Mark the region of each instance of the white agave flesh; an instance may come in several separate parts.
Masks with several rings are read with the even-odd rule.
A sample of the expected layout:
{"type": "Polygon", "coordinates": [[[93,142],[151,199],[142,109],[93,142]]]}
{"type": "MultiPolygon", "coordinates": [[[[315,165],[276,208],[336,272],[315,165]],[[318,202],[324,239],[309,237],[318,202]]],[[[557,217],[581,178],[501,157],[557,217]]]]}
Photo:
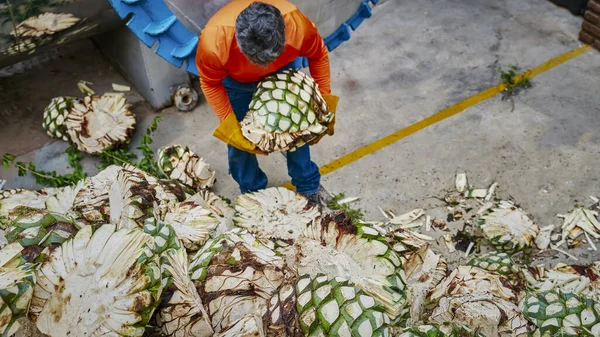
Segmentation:
{"type": "MultiPolygon", "coordinates": [[[[419,237],[415,235],[415,233],[402,229],[398,229],[393,231],[387,231],[384,233],[386,241],[387,241],[394,251],[398,253],[403,264],[412,259],[414,254],[422,254],[426,252],[430,246],[430,244],[419,237]]],[[[406,271],[408,268],[402,268],[406,271]]]]}
{"type": "Polygon", "coordinates": [[[134,228],[143,226],[143,222],[148,218],[153,216],[152,210],[154,199],[153,191],[149,189],[149,183],[142,174],[124,169],[117,173],[116,181],[112,184],[109,197],[110,209],[110,217],[111,223],[116,224],[118,228],[134,228]]]}
{"type": "Polygon", "coordinates": [[[388,221],[392,224],[397,225],[407,225],[413,222],[419,218],[424,215],[424,213],[423,209],[416,209],[407,213],[397,216],[390,212],[391,216],[392,216],[390,220],[388,221]]]}
{"type": "Polygon", "coordinates": [[[18,320],[26,315],[31,300],[33,295],[33,287],[35,284],[36,277],[34,265],[30,263],[26,263],[20,258],[22,246],[15,242],[0,249],[0,333],[3,336],[11,336],[19,330],[20,326],[18,320]]]}
{"type": "Polygon", "coordinates": [[[427,248],[413,253],[407,261],[403,261],[403,269],[406,275],[407,293],[408,304],[410,302],[410,318],[407,324],[416,324],[422,321],[428,295],[443,279],[446,275],[448,267],[444,258],[435,254],[431,249],[427,248]]]}
{"type": "Polygon", "coordinates": [[[466,266],[459,266],[430,293],[429,302],[436,305],[429,322],[436,323],[442,323],[448,321],[468,326],[473,329],[481,332],[487,337],[526,337],[528,331],[526,322],[517,307],[517,297],[514,291],[506,286],[509,282],[504,277],[490,273],[478,267],[466,266]]]}
{"type": "Polygon", "coordinates": [[[216,178],[216,172],[211,169],[209,164],[207,163],[195,153],[186,147],[178,145],[160,148],[158,152],[158,166],[162,173],[170,179],[177,180],[189,187],[196,189],[206,189],[210,188],[214,185],[216,178]]]}
{"type": "Polygon", "coordinates": [[[564,239],[569,239],[574,240],[584,232],[584,231],[594,238],[596,239],[600,238],[600,223],[589,209],[584,206],[580,206],[573,209],[565,218],[562,227],[563,232],[562,237],[564,239]]]}
{"type": "Polygon", "coordinates": [[[536,246],[541,250],[545,250],[546,249],[550,246],[552,233],[555,227],[554,225],[551,225],[540,228],[540,233],[536,236],[535,241],[536,246]]]}
{"type": "MultiPolygon", "coordinates": [[[[268,247],[260,243],[255,236],[240,228],[232,231],[210,240],[195,254],[189,267],[191,278],[195,283],[199,294],[210,317],[210,321],[216,334],[221,333],[225,335],[231,329],[236,330],[235,326],[250,314],[259,316],[266,322],[270,322],[269,307],[269,302],[285,283],[285,278],[292,275],[286,268],[284,260],[268,247]]],[[[278,330],[282,328],[267,323],[261,333],[272,329],[278,330]]],[[[207,334],[199,336],[213,336],[207,334]]]]}
{"type": "Polygon", "coordinates": [[[50,336],[93,336],[120,335],[141,336],[145,328],[132,326],[138,323],[148,322],[149,317],[140,315],[141,310],[156,305],[156,297],[161,293],[160,280],[160,271],[158,267],[158,257],[142,259],[146,247],[153,242],[152,237],[138,229],[134,230],[116,230],[115,225],[103,225],[94,234],[91,226],[86,226],[73,238],[65,242],[59,248],[48,252],[49,256],[40,266],[29,315],[41,332],[50,336]]]}
{"type": "Polygon", "coordinates": [[[307,208],[308,200],[299,194],[282,187],[273,187],[253,193],[243,194],[237,198],[235,207],[237,214],[234,220],[238,226],[246,229],[262,238],[295,239],[321,215],[317,208],[307,208]]]}
{"type": "Polygon", "coordinates": [[[479,333],[477,333],[465,326],[455,324],[447,322],[443,322],[445,323],[432,325],[428,324],[406,327],[398,337],[425,337],[423,336],[432,337],[487,337],[479,333]]]}
{"type": "Polygon", "coordinates": [[[459,266],[434,289],[429,296],[429,299],[433,304],[445,296],[454,295],[470,294],[482,292],[487,293],[507,301],[513,302],[517,302],[517,297],[514,291],[504,284],[508,284],[507,279],[502,276],[496,275],[478,267],[470,266],[459,266]]]}
{"type": "Polygon", "coordinates": [[[119,226],[131,228],[137,226],[142,227],[145,219],[149,217],[163,218],[166,211],[185,197],[179,191],[173,190],[167,182],[159,181],[154,177],[130,165],[117,166],[112,165],[94,176],[86,179],[74,202],[74,211],[81,213],[86,220],[99,224],[110,222],[119,226]]]}
{"type": "Polygon", "coordinates": [[[518,250],[531,246],[536,237],[539,232],[539,227],[519,208],[509,201],[501,201],[496,208],[492,209],[489,213],[481,216],[480,219],[483,220],[481,227],[488,240],[499,249],[511,251],[518,250]]]}
{"type": "Polygon", "coordinates": [[[462,193],[465,191],[468,185],[468,182],[466,173],[462,172],[463,173],[457,173],[455,180],[455,187],[457,192],[462,193]]]}
{"type": "Polygon", "coordinates": [[[170,296],[169,301],[158,309],[155,318],[157,325],[166,336],[183,337],[191,337],[208,336],[214,332],[208,319],[208,314],[192,280],[189,276],[188,261],[187,255],[184,250],[171,250],[166,253],[165,258],[169,261],[161,266],[172,276],[174,292],[170,296]]]}
{"type": "Polygon", "coordinates": [[[405,278],[400,257],[377,231],[367,226],[355,227],[343,215],[339,214],[335,216],[326,215],[321,221],[314,222],[294,244],[296,255],[293,264],[300,274],[307,274],[313,276],[323,274],[331,278],[341,277],[350,281],[381,303],[393,320],[399,317],[405,310],[406,301],[405,278]]]}
{"type": "Polygon", "coordinates": [[[242,318],[238,320],[235,324],[226,330],[213,335],[211,336],[218,337],[237,337],[264,336],[264,327],[261,315],[255,314],[247,314],[242,318]]]}
{"type": "Polygon", "coordinates": [[[493,197],[495,193],[496,187],[497,189],[498,183],[496,182],[494,182],[488,189],[486,194],[484,198],[485,203],[486,202],[490,201],[493,197]]]}
{"type": "Polygon", "coordinates": [[[106,95],[102,96],[87,96],[82,100],[74,102],[73,108],[65,123],[71,140],[77,147],[81,151],[91,154],[98,154],[108,147],[128,143],[132,132],[136,124],[135,117],[131,111],[123,95],[117,95],[111,96],[106,95]]]}
{"type": "Polygon", "coordinates": [[[92,221],[101,221],[102,217],[102,214],[108,214],[109,201],[109,194],[113,184],[116,180],[117,174],[123,169],[119,166],[111,165],[93,176],[88,177],[84,180],[84,184],[76,195],[73,205],[74,210],[81,212],[86,219],[92,221]]]}
{"type": "Polygon", "coordinates": [[[177,204],[166,213],[163,221],[171,225],[174,229],[178,237],[187,250],[197,250],[205,243],[208,238],[217,228],[220,222],[217,218],[212,215],[212,211],[189,199],[177,204]]]}
{"type": "Polygon", "coordinates": [[[11,32],[12,35],[17,35],[21,37],[41,37],[45,35],[51,35],[69,28],[78,22],[78,18],[71,14],[51,13],[44,13],[38,16],[30,17],[17,25],[14,31],[11,32]]]}
{"type": "Polygon", "coordinates": [[[73,214],[73,207],[76,196],[84,185],[85,180],[81,180],[76,184],[71,186],[67,186],[59,189],[58,193],[48,198],[45,203],[46,209],[49,211],[61,214],[73,214]]]}
{"type": "Polygon", "coordinates": [[[209,191],[201,191],[186,199],[186,201],[191,201],[211,211],[211,215],[217,219],[219,223],[215,231],[215,235],[220,235],[233,229],[233,220],[236,214],[235,209],[231,206],[223,199],[214,193],[209,191]]]}
{"type": "Polygon", "coordinates": [[[446,322],[451,322],[468,327],[486,337],[527,337],[529,332],[528,323],[519,310],[516,304],[482,292],[480,293],[448,296],[441,299],[438,305],[433,311],[429,319],[429,323],[440,324],[446,322]]]}
{"type": "Polygon", "coordinates": [[[279,152],[289,150],[306,144],[305,138],[309,138],[313,135],[310,130],[303,130],[280,133],[269,132],[269,131],[262,129],[263,121],[259,118],[254,117],[252,114],[248,114],[241,123],[243,135],[260,149],[267,152],[279,152]]]}
{"type": "Polygon", "coordinates": [[[550,269],[540,268],[538,273],[528,280],[531,288],[541,292],[558,290],[570,293],[587,296],[600,302],[600,261],[587,266],[573,266],[562,263],[558,263],[554,268],[550,269]]]}
{"type": "Polygon", "coordinates": [[[57,191],[53,189],[45,189],[38,191],[22,189],[14,189],[12,190],[8,190],[0,191],[0,220],[4,217],[8,217],[11,211],[17,207],[22,206],[39,209],[43,209],[46,208],[45,201],[57,191]]]}

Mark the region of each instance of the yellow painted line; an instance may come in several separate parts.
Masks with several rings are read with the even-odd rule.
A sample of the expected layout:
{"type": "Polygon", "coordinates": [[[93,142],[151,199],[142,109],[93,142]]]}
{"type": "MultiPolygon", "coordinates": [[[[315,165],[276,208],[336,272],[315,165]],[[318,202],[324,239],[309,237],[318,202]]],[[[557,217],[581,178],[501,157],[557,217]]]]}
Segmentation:
{"type": "MultiPolygon", "coordinates": [[[[453,116],[475,105],[493,97],[505,89],[505,85],[502,83],[494,87],[488,89],[464,100],[437,113],[408,126],[365,146],[358,149],[330,162],[320,167],[320,171],[321,175],[326,175],[335,171],[400,140],[436,123],[453,116]]],[[[592,48],[588,46],[584,45],[554,58],[517,76],[516,80],[525,77],[531,78],[541,74],[582,54],[592,48]]],[[[294,186],[289,182],[282,186],[294,190],[294,186]]]]}

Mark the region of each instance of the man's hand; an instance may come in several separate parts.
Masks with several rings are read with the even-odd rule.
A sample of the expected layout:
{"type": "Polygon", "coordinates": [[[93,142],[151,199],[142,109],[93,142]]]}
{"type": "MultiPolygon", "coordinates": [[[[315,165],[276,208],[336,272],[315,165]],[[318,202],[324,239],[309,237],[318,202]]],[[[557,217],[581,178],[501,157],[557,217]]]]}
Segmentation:
{"type": "Polygon", "coordinates": [[[213,134],[215,137],[232,146],[240,150],[251,153],[256,154],[267,155],[269,154],[257,148],[256,145],[245,138],[242,133],[240,124],[237,119],[234,113],[230,113],[219,125],[215,130],[213,134]]]}
{"type": "Polygon", "coordinates": [[[323,97],[327,105],[330,112],[333,113],[333,118],[329,124],[326,131],[313,140],[309,142],[310,145],[314,145],[318,143],[326,134],[332,136],[334,133],[334,129],[336,118],[336,110],[339,99],[339,97],[334,95],[327,94],[322,96],[323,97]]]}

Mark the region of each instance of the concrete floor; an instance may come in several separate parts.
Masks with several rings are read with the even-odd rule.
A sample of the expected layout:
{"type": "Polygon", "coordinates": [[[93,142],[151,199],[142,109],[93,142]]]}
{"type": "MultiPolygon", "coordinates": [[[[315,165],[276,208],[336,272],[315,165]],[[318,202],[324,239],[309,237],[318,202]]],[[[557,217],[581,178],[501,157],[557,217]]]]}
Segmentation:
{"type": "MultiPolygon", "coordinates": [[[[427,208],[434,215],[444,210],[436,199],[453,186],[454,174],[459,169],[467,170],[471,182],[483,188],[498,180],[500,196],[513,196],[541,225],[560,224],[555,214],[568,212],[576,201],[589,202],[588,195],[599,195],[600,138],[594,133],[599,128],[600,98],[600,52],[590,51],[534,78],[533,87],[514,98],[514,109],[498,95],[323,177],[322,183],[330,192],[362,197],[354,206],[363,209],[369,219],[382,219],[377,206],[400,213],[419,207],[427,208]]],[[[424,0],[416,2],[391,0],[375,8],[373,18],[366,21],[347,43],[342,45],[331,54],[332,90],[341,97],[335,136],[326,138],[312,150],[315,163],[322,165],[498,84],[500,80],[494,67],[517,64],[526,70],[581,45],[577,40],[581,19],[545,0],[485,2],[472,0],[424,0]]],[[[34,160],[40,169],[66,169],[66,156],[60,156],[68,144],[49,140],[41,128],[42,109],[53,96],[77,94],[76,81],[82,79],[93,82],[100,93],[112,84],[126,82],[89,43],[83,43],[60,52],[12,77],[0,77],[0,153],[12,152],[25,161],[34,160]]],[[[155,138],[155,145],[184,144],[200,154],[218,171],[217,192],[231,199],[238,194],[237,186],[228,174],[225,146],[211,135],[218,122],[207,103],[201,102],[193,112],[182,113],[170,108],[160,112],[163,120],[155,138]]],[[[284,158],[280,155],[259,158],[272,186],[280,186],[288,181],[284,158]]],[[[139,118],[137,138],[156,114],[136,93],[129,97],[139,118]]],[[[14,170],[0,169],[0,177],[8,180],[7,187],[36,187],[31,177],[17,177],[14,170]]],[[[583,262],[595,259],[584,247],[576,252],[583,262]]],[[[439,248],[454,263],[466,261],[439,248]]],[[[95,161],[87,158],[85,168],[94,173],[95,161]]],[[[557,254],[555,258],[565,260],[564,256],[557,254]]]]}

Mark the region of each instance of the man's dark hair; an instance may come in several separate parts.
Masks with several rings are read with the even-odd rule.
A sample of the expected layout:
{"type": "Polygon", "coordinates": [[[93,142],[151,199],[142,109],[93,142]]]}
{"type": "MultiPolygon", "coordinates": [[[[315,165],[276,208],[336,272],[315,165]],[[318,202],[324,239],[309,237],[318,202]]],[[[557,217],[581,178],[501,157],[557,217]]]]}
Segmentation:
{"type": "Polygon", "coordinates": [[[285,25],[283,17],[280,11],[275,7],[271,5],[259,2],[254,2],[240,13],[236,20],[236,37],[238,45],[243,53],[251,62],[262,66],[267,65],[277,59],[283,51],[285,44],[285,25]]]}

